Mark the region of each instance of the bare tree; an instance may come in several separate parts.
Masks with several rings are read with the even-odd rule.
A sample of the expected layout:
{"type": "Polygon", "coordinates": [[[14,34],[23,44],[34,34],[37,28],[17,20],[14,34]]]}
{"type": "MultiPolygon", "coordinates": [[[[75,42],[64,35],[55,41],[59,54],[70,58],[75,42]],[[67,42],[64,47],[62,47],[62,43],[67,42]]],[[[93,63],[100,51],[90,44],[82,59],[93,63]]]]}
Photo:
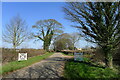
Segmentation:
{"type": "Polygon", "coordinates": [[[75,32],[76,33],[72,33],[70,34],[72,43],[75,50],[75,43],[79,41],[81,36],[80,35],[79,33],[75,32]]]}
{"type": "Polygon", "coordinates": [[[11,19],[9,24],[6,24],[6,25],[3,32],[3,41],[8,43],[12,43],[14,49],[16,49],[16,47],[20,46],[20,44],[24,42],[28,37],[27,28],[26,22],[20,18],[19,14],[18,16],[17,16],[12,19],[11,19]]]}
{"type": "Polygon", "coordinates": [[[73,48],[73,43],[71,39],[71,35],[67,33],[63,33],[63,34],[57,36],[56,39],[55,39],[53,44],[54,48],[55,51],[59,51],[67,49],[72,50],[73,50],[74,46],[73,48]]]}

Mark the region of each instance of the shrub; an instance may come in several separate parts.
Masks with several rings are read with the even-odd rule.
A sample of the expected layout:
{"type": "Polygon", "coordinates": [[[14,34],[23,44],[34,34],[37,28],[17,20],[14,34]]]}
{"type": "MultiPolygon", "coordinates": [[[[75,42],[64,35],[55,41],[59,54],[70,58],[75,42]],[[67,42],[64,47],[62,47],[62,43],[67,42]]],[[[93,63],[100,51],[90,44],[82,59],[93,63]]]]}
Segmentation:
{"type": "Polygon", "coordinates": [[[15,61],[18,59],[18,53],[28,53],[28,58],[40,55],[44,54],[46,52],[42,49],[17,49],[16,51],[12,50],[14,49],[2,48],[2,62],[3,64],[8,62],[15,61]]]}

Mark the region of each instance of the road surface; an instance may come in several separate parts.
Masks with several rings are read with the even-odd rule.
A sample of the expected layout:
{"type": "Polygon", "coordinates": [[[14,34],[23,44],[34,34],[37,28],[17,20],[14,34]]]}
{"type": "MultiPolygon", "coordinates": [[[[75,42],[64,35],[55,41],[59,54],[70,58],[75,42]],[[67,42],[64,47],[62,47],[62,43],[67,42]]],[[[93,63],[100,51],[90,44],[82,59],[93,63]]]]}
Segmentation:
{"type": "Polygon", "coordinates": [[[69,59],[71,57],[66,56],[61,53],[55,53],[48,58],[32,65],[18,70],[10,73],[6,75],[3,76],[3,78],[61,78],[63,77],[64,67],[65,61],[69,59]]]}

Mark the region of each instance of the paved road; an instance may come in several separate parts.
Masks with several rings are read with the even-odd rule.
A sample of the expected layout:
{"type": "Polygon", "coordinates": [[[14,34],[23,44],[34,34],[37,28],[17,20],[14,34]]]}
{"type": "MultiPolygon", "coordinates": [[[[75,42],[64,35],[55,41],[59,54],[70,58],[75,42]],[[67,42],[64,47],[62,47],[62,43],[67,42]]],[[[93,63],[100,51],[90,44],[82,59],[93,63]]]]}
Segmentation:
{"type": "Polygon", "coordinates": [[[32,65],[28,67],[23,68],[14,72],[10,73],[9,74],[4,76],[3,78],[61,78],[63,76],[64,66],[64,62],[69,58],[65,56],[60,53],[54,53],[53,55],[46,59],[32,65]]]}

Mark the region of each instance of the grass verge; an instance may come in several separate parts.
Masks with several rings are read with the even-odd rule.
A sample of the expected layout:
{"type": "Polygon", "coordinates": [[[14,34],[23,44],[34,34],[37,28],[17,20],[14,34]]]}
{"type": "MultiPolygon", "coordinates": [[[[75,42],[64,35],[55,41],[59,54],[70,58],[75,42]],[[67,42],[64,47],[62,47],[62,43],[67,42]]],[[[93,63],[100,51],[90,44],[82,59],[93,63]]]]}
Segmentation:
{"type": "Polygon", "coordinates": [[[25,61],[14,61],[9,63],[2,66],[2,70],[0,74],[4,74],[8,72],[11,72],[18,69],[28,66],[34,63],[39,62],[39,61],[44,59],[48,57],[54,53],[46,53],[46,54],[38,56],[32,57],[25,61]]]}
{"type": "Polygon", "coordinates": [[[69,54],[62,53],[63,55],[70,56],[74,56],[74,54],[72,53],[67,53],[69,54]]]}
{"type": "Polygon", "coordinates": [[[119,78],[120,77],[117,72],[112,70],[108,68],[103,68],[98,66],[92,65],[89,63],[82,61],[84,62],[74,62],[73,59],[71,60],[67,62],[66,61],[65,68],[64,77],[68,79],[69,80],[76,80],[82,78],[92,79],[93,80],[94,78],[98,78],[99,80],[102,79],[107,79],[108,80],[110,78],[119,78]]]}

